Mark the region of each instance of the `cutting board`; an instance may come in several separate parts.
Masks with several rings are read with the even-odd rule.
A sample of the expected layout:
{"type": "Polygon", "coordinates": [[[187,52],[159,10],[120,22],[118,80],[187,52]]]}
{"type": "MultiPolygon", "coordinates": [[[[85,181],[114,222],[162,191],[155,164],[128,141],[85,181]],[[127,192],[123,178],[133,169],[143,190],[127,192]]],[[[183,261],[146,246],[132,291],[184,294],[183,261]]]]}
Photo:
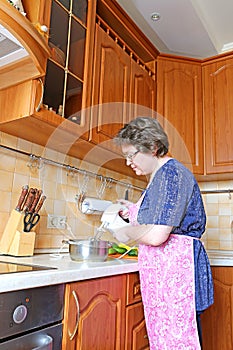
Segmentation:
{"type": "MultiPolygon", "coordinates": [[[[138,257],[136,256],[132,256],[126,255],[121,258],[122,259],[137,260],[138,260],[138,257]]],[[[120,254],[109,254],[108,257],[113,258],[118,258],[122,255],[120,254]]]]}

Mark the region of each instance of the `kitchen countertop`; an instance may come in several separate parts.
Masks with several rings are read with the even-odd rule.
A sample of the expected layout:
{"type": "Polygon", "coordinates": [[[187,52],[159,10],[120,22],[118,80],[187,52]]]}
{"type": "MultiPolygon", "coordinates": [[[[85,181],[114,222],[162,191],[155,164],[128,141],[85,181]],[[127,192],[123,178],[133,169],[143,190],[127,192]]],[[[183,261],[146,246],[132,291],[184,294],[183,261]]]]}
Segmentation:
{"type": "MultiPolygon", "coordinates": [[[[34,265],[47,267],[56,269],[11,273],[5,274],[1,274],[0,293],[4,292],[37,287],[54,284],[65,283],[115,275],[138,271],[137,259],[133,260],[124,259],[118,260],[110,257],[106,262],[82,262],[72,261],[68,252],[57,257],[52,254],[38,254],[31,257],[24,257],[0,256],[0,261],[9,262],[20,264],[34,265]]],[[[211,266],[233,266],[233,251],[208,250],[207,252],[211,266]]]]}
{"type": "Polygon", "coordinates": [[[82,262],[72,261],[68,253],[60,255],[58,258],[53,256],[53,254],[39,254],[32,257],[24,257],[0,256],[0,261],[9,262],[20,264],[35,265],[54,268],[56,269],[9,273],[0,275],[1,282],[0,283],[0,293],[4,292],[37,287],[48,285],[78,281],[89,279],[109,276],[133,272],[138,271],[137,259],[122,259],[118,260],[114,258],[108,258],[108,260],[104,262],[82,262]]]}
{"type": "Polygon", "coordinates": [[[207,252],[211,266],[233,266],[233,251],[231,250],[207,250],[207,252]]]}

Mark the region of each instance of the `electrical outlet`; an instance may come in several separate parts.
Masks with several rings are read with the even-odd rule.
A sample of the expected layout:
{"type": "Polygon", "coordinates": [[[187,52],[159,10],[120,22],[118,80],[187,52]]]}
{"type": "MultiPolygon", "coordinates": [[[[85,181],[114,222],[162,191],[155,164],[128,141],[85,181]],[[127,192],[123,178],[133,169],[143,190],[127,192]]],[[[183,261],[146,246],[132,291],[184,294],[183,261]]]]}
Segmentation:
{"type": "Polygon", "coordinates": [[[66,216],[54,215],[49,214],[47,220],[47,228],[65,229],[66,229],[66,224],[67,218],[66,216]]]}

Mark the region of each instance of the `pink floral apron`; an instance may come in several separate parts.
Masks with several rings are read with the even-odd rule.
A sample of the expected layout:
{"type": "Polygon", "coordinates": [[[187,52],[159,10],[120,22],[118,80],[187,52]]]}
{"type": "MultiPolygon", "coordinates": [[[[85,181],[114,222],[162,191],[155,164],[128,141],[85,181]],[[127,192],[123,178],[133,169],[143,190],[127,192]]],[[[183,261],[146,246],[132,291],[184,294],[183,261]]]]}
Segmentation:
{"type": "MultiPolygon", "coordinates": [[[[139,251],[138,262],[142,297],[147,330],[150,344],[150,350],[201,350],[199,339],[196,320],[195,299],[194,263],[193,244],[193,238],[189,236],[170,234],[169,239],[164,243],[157,247],[140,244],[139,251]]],[[[137,220],[137,214],[142,200],[144,196],[142,196],[138,202],[129,208],[129,217],[131,224],[138,225],[137,220]]]]}

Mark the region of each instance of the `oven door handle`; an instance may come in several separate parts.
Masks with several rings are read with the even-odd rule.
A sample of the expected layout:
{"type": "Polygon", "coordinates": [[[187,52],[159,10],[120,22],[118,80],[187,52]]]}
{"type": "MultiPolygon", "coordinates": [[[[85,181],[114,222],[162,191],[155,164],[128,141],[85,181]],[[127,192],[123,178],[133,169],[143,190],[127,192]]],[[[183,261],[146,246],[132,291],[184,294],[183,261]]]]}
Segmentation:
{"type": "Polygon", "coordinates": [[[78,330],[80,315],[80,310],[78,297],[75,291],[73,289],[72,294],[73,295],[75,302],[77,311],[76,316],[76,322],[73,332],[68,331],[69,333],[70,340],[73,340],[78,330]]]}

